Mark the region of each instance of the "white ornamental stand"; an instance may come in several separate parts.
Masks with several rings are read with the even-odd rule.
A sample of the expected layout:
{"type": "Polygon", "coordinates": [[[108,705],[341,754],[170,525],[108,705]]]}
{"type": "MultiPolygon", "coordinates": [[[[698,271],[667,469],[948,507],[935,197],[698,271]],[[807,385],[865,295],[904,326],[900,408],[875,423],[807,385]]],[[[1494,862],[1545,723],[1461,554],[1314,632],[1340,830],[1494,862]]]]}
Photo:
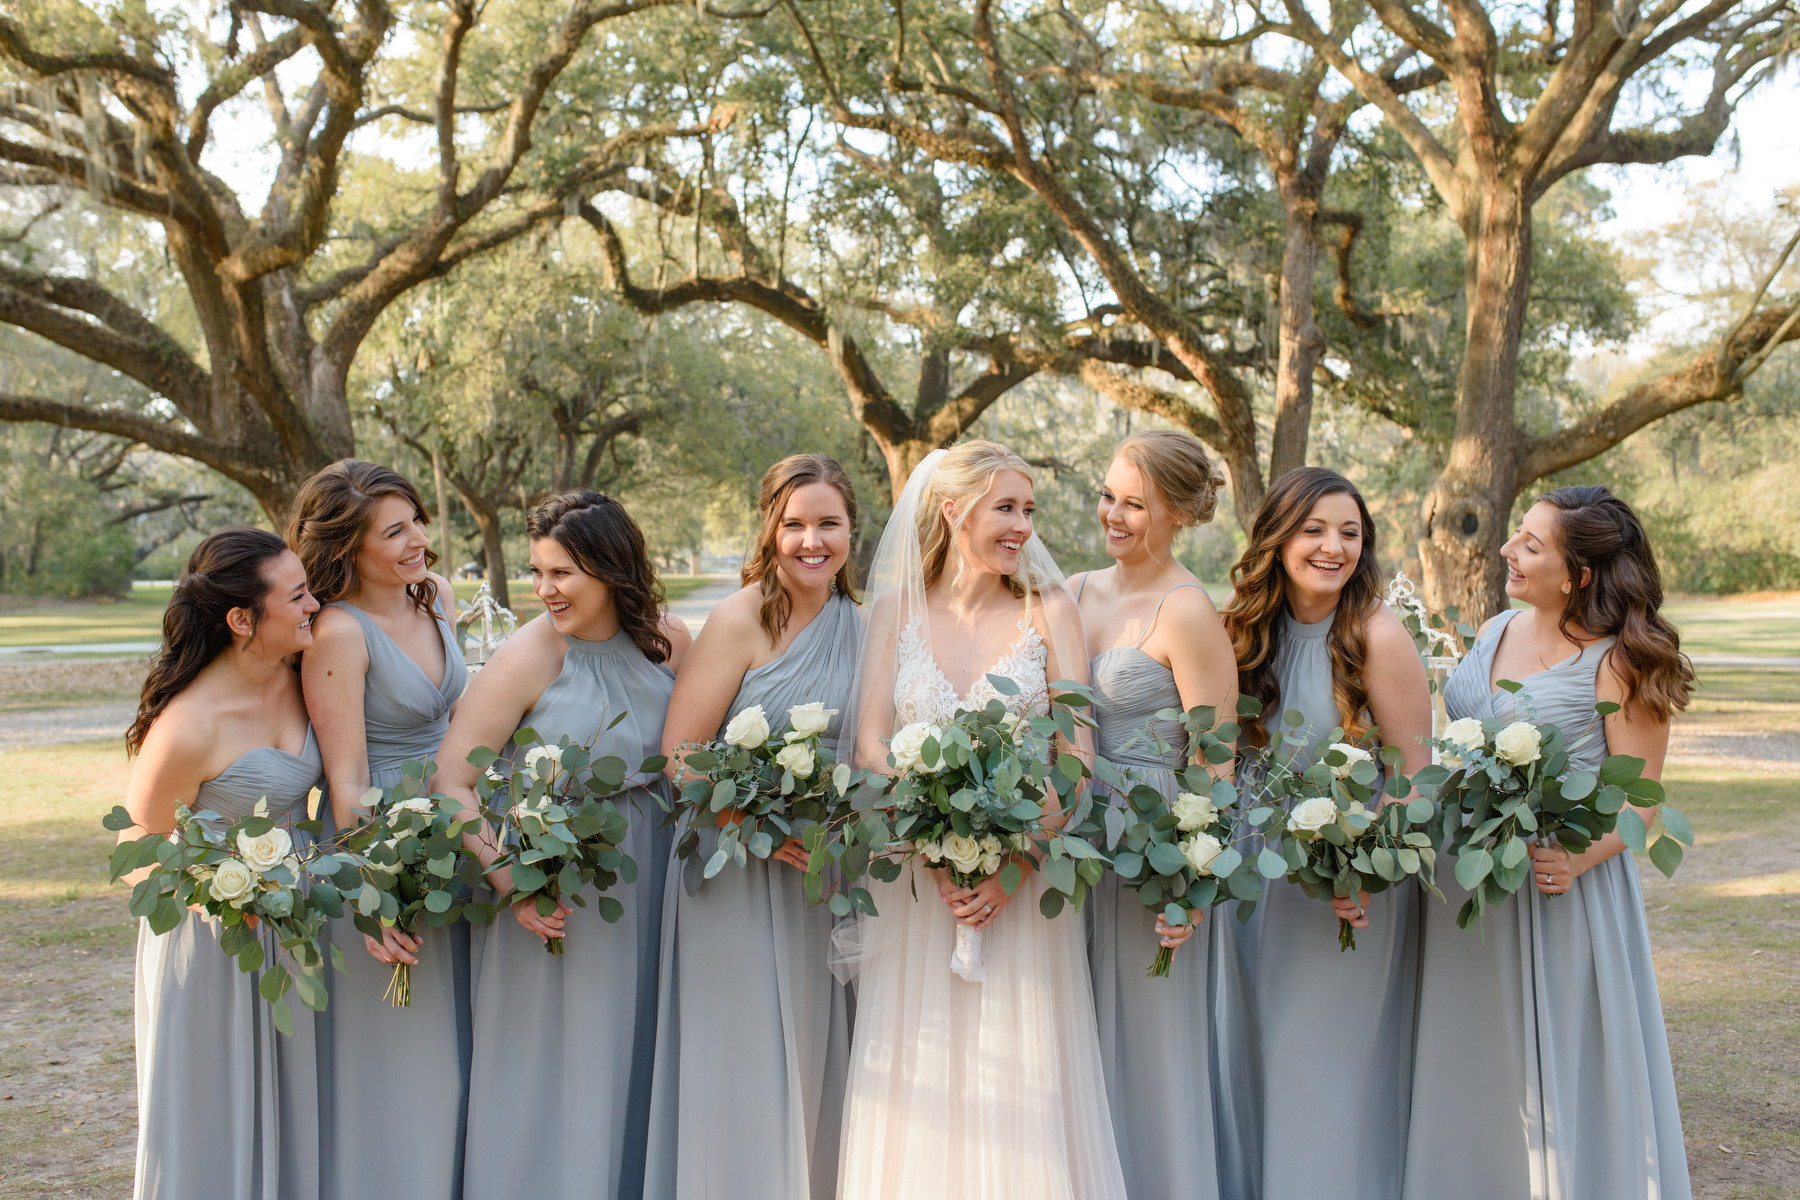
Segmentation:
{"type": "Polygon", "coordinates": [[[514,614],[495,600],[488,583],[484,580],[473,598],[466,604],[460,604],[457,625],[465,659],[471,674],[479,670],[491,657],[500,644],[516,630],[517,620],[514,614]],[[466,638],[461,634],[466,626],[466,638]]]}
{"type": "Polygon", "coordinates": [[[1447,631],[1433,625],[1431,612],[1418,597],[1413,584],[1403,571],[1397,571],[1386,593],[1386,603],[1397,612],[1419,646],[1421,657],[1427,672],[1432,699],[1432,737],[1440,737],[1448,722],[1442,690],[1463,655],[1456,639],[1447,631]]]}

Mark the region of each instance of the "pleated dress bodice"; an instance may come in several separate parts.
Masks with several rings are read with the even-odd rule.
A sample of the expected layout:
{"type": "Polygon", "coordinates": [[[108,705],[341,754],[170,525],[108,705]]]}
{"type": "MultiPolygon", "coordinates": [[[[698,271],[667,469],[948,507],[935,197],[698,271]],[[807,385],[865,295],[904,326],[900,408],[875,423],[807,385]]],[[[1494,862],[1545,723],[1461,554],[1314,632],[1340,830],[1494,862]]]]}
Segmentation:
{"type": "MultiPolygon", "coordinates": [[[[752,858],[743,866],[729,864],[709,881],[699,879],[717,831],[701,829],[701,854],[671,870],[665,892],[655,1082],[645,1195],[648,1200],[696,1200],[729,1194],[736,1200],[829,1200],[836,1186],[839,1131],[849,1044],[848,998],[829,964],[833,918],[826,906],[807,903],[801,872],[784,864],[752,858]]],[[[786,727],[789,708],[814,701],[836,711],[824,740],[831,747],[852,701],[863,631],[861,611],[847,595],[836,594],[778,657],[745,673],[719,730],[746,708],[760,705],[774,733],[786,727]]]]}
{"type": "Polygon", "coordinates": [[[468,671],[443,608],[444,598],[440,595],[434,621],[444,648],[444,672],[440,682],[433,684],[428,674],[366,613],[354,605],[342,602],[335,605],[355,618],[363,632],[368,657],[363,704],[368,765],[372,786],[390,787],[399,781],[401,764],[408,759],[422,760],[435,754],[448,729],[453,707],[468,683],[468,671]]]}
{"type": "MultiPolygon", "coordinates": [[[[274,1027],[269,1004],[257,993],[262,969],[245,974],[218,947],[218,923],[191,911],[169,933],[158,935],[140,921],[134,987],[139,1129],[134,1188],[135,1200],[184,1200],[198,1196],[229,1196],[257,1200],[317,1200],[321,1196],[317,1059],[321,1046],[314,1013],[288,995],[295,1031],[283,1036],[274,1027]]],[[[266,799],[268,816],[290,831],[296,847],[310,846],[313,838],[293,826],[308,817],[308,799],[323,772],[318,748],[310,727],[299,755],[272,746],[251,749],[197,789],[194,809],[218,813],[222,827],[253,812],[266,799]]],[[[274,943],[266,936],[266,965],[274,962],[274,943]]]]}
{"type": "Polygon", "coordinates": [[[1172,672],[1137,646],[1123,646],[1102,652],[1091,659],[1091,685],[1097,717],[1096,751],[1114,765],[1174,772],[1187,760],[1189,737],[1180,721],[1155,719],[1159,710],[1182,710],[1180,693],[1172,672]]]}
{"type": "MultiPolygon", "coordinates": [[[[1515,896],[1488,911],[1477,928],[1460,930],[1455,919],[1468,894],[1447,869],[1437,875],[1447,900],[1424,908],[1416,1061],[1404,1195],[1407,1200],[1433,1200],[1451,1192],[1469,1200],[1689,1200],[1691,1191],[1678,1105],[1635,860],[1626,850],[1582,872],[1564,895],[1544,896],[1529,879],[1515,896]]],[[[1571,766],[1594,770],[1608,755],[1603,721],[1595,712],[1598,672],[1615,639],[1602,638],[1547,669],[1516,680],[1524,689],[1516,695],[1490,686],[1495,652],[1516,611],[1507,611],[1485,628],[1444,687],[1449,716],[1556,723],[1571,748],[1571,766]]]]}

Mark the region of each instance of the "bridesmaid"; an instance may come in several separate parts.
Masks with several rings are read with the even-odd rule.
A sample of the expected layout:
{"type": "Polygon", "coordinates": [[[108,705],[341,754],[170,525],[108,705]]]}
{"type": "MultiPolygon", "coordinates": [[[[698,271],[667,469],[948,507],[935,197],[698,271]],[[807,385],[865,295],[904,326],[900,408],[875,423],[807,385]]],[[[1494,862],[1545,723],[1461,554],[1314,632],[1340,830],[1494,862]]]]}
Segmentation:
{"type": "MultiPolygon", "coordinates": [[[[1372,1199],[1398,1196],[1404,1166],[1417,979],[1418,893],[1409,886],[1328,904],[1277,878],[1248,922],[1220,922],[1224,953],[1250,984],[1247,997],[1228,997],[1215,1013],[1221,1096],[1230,1102],[1235,1129],[1220,1144],[1222,1193],[1289,1200],[1330,1192],[1372,1199]],[[1355,951],[1340,952],[1335,934],[1339,915],[1360,930],[1355,951]]],[[[1346,478],[1322,467],[1288,471],[1270,490],[1252,523],[1248,546],[1231,572],[1235,591],[1222,615],[1236,652],[1240,691],[1261,701],[1264,718],[1243,721],[1247,783],[1253,783],[1284,712],[1299,711],[1304,764],[1338,727],[1353,744],[1378,729],[1380,742],[1403,753],[1401,772],[1409,777],[1429,762],[1430,706],[1427,682],[1417,649],[1396,616],[1382,604],[1374,525],[1360,494],[1346,478]]]]}
{"type": "MultiPolygon", "coordinates": [[[[700,872],[717,834],[705,830],[700,858],[670,870],[664,902],[662,970],[646,1196],[652,1200],[692,1200],[729,1195],[738,1200],[828,1200],[834,1193],[849,1040],[846,994],[828,967],[833,919],[824,905],[808,905],[803,888],[804,853],[795,840],[775,852],[780,865],[752,858],[701,883],[700,872]]],[[[742,573],[743,587],[712,611],[677,679],[662,742],[677,779],[682,744],[711,740],[739,711],[760,704],[774,730],[782,730],[790,707],[815,701],[837,712],[826,736],[835,743],[842,715],[850,708],[863,624],[851,587],[850,545],[858,508],[850,480],[836,460],[804,453],[778,461],[763,477],[760,490],[761,532],[742,573]]]]}
{"type": "MultiPolygon", "coordinates": [[[[1438,876],[1449,903],[1427,907],[1405,1196],[1424,1200],[1454,1193],[1469,1200],[1687,1200],[1691,1193],[1676,1094],[1635,863],[1614,833],[1577,856],[1552,843],[1532,848],[1532,884],[1466,932],[1454,920],[1467,894],[1447,869],[1438,876]]],[[[1664,589],[1645,532],[1633,510],[1601,486],[1557,488],[1535,503],[1504,548],[1508,595],[1527,606],[1491,618],[1444,689],[1451,718],[1532,718],[1558,725],[1570,737],[1571,765],[1595,770],[1610,753],[1643,758],[1647,778],[1660,777],[1672,713],[1685,708],[1694,680],[1674,629],[1659,613],[1664,589]],[[1504,679],[1525,684],[1518,698],[1494,686],[1504,679]],[[1623,706],[1602,720],[1593,710],[1599,700],[1623,706]]]]}
{"type": "MultiPolygon", "coordinates": [[[[631,823],[623,848],[639,867],[636,881],[609,891],[626,909],[619,923],[605,923],[592,900],[540,917],[533,903],[521,902],[502,914],[486,938],[474,985],[474,1032],[464,1190],[469,1197],[531,1196],[543,1200],[635,1200],[641,1194],[655,1020],[658,934],[669,840],[654,792],[666,786],[660,775],[632,778],[617,800],[631,823]],[[567,935],[564,955],[546,953],[547,938],[567,935]]],[[[618,502],[593,491],[574,491],[547,498],[527,520],[534,591],[549,610],[511,636],[472,682],[440,750],[434,786],[475,810],[478,770],[466,761],[474,747],[502,747],[506,761],[526,749],[511,739],[525,726],[550,745],[565,735],[597,756],[617,755],[633,770],[659,750],[674,672],[690,642],[684,625],[662,614],[662,595],[639,528],[618,502]]],[[[510,875],[503,869],[488,876],[501,896],[510,892],[510,875]]],[[[474,842],[486,862],[497,852],[491,841],[474,842]]]]}
{"type": "MultiPolygon", "coordinates": [[[[1174,773],[1190,760],[1187,733],[1179,723],[1154,720],[1157,711],[1214,704],[1226,718],[1235,711],[1236,663],[1220,617],[1199,582],[1172,554],[1172,542],[1181,529],[1211,520],[1224,479],[1195,437],[1174,430],[1133,434],[1118,446],[1099,495],[1098,513],[1115,566],[1072,578],[1089,647],[1101,647],[1090,662],[1099,754],[1172,797],[1178,787],[1174,773]],[[1153,724],[1160,743],[1144,733],[1153,724]]],[[[1181,1200],[1218,1200],[1213,1119],[1209,968],[1215,932],[1212,922],[1171,928],[1108,873],[1089,901],[1090,962],[1111,1113],[1128,1195],[1181,1200]],[[1160,946],[1181,947],[1176,953],[1168,979],[1146,977],[1160,946]]]]}
{"type": "MultiPolygon", "coordinates": [[[[217,812],[229,822],[250,814],[266,796],[269,816],[289,830],[297,847],[312,840],[298,828],[322,769],[292,658],[313,644],[312,619],[317,610],[301,561],[273,532],[229,527],[205,537],[194,550],[163,617],[163,646],[146,679],[137,716],[126,735],[127,751],[136,755],[124,804],[138,827],[121,833],[121,839],[174,830],[176,802],[217,812]]],[[[217,924],[195,912],[161,936],[140,923],[134,993],[139,1115],[135,1200],[183,1200],[203,1196],[314,1200],[320,1196],[316,1059],[320,1050],[313,1013],[289,993],[295,1031],[279,1035],[258,989],[261,971],[245,974],[217,946],[217,924]]]]}
{"type": "MultiPolygon", "coordinates": [[[[302,660],[302,679],[328,782],[327,833],[353,827],[369,815],[360,802],[368,788],[398,785],[404,760],[427,760],[437,751],[468,676],[452,630],[449,582],[433,574],[424,507],[412,483],[386,466],[347,459],[322,470],[302,485],[288,534],[324,607],[315,623],[315,643],[302,660]]],[[[462,921],[416,939],[390,927],[378,942],[359,933],[348,915],[331,923],[329,934],[341,950],[349,973],[331,975],[331,1002],[321,1019],[332,1031],[321,1069],[325,1194],[350,1200],[396,1194],[452,1200],[460,1197],[470,1051],[470,928],[462,921]],[[395,1009],[386,999],[394,962],[415,964],[411,1006],[395,1009]],[[408,1063],[407,1103],[392,1104],[392,1063],[408,1063]]]]}

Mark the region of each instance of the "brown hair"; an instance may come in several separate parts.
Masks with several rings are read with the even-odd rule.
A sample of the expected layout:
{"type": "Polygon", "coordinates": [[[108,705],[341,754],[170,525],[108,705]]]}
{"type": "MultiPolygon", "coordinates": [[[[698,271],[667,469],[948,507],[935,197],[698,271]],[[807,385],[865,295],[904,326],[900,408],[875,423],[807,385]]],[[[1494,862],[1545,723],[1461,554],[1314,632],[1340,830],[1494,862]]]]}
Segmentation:
{"type": "Polygon", "coordinates": [[[1234,591],[1221,616],[1238,660],[1240,693],[1262,702],[1264,713],[1241,721],[1246,745],[1261,747],[1269,743],[1267,724],[1279,690],[1275,670],[1282,633],[1281,618],[1288,610],[1281,550],[1303,525],[1316,504],[1325,496],[1343,494],[1355,500],[1363,527],[1362,545],[1356,566],[1343,586],[1328,637],[1333,693],[1345,739],[1353,743],[1366,734],[1368,726],[1363,716],[1369,699],[1362,674],[1367,649],[1364,622],[1379,602],[1380,586],[1375,527],[1365,502],[1353,484],[1339,473],[1320,467],[1301,467],[1284,474],[1268,491],[1251,524],[1248,546],[1230,572],[1234,591]]]}
{"type": "Polygon", "coordinates": [[[1539,498],[1556,509],[1556,535],[1570,578],[1570,590],[1557,626],[1566,638],[1572,624],[1597,637],[1614,636],[1618,639],[1610,653],[1625,689],[1627,702],[1638,701],[1659,721],[1667,721],[1673,712],[1685,709],[1696,680],[1690,662],[1680,651],[1678,631],[1659,614],[1664,595],[1660,574],[1643,526],[1630,506],[1601,485],[1578,485],[1556,489],[1539,498]],[[1584,567],[1590,575],[1583,583],[1584,567]]]}
{"type": "Polygon", "coordinates": [[[1189,433],[1173,430],[1151,430],[1130,435],[1119,444],[1114,453],[1136,467],[1175,513],[1181,526],[1199,525],[1209,522],[1215,514],[1220,490],[1226,483],[1225,475],[1208,455],[1202,443],[1189,433]]]}
{"type": "MultiPolygon", "coordinates": [[[[920,502],[916,514],[924,587],[931,588],[942,575],[952,546],[968,514],[970,503],[988,494],[999,472],[1013,470],[1031,479],[1030,465],[1016,453],[994,442],[971,438],[948,450],[933,474],[928,495],[920,502]],[[947,520],[941,511],[945,500],[955,501],[956,516],[947,520]]],[[[1016,597],[1026,596],[1025,582],[1013,576],[1002,576],[1003,581],[1016,597]]]]}
{"type": "MultiPolygon", "coordinates": [[[[430,521],[422,501],[412,483],[388,466],[346,458],[324,468],[303,482],[295,501],[294,516],[287,529],[287,541],[301,558],[315,596],[323,605],[356,594],[362,586],[354,562],[370,530],[376,508],[383,497],[397,497],[409,503],[422,524],[430,521]]],[[[419,611],[433,617],[437,585],[429,578],[406,588],[419,611]]],[[[424,559],[429,568],[438,562],[438,554],[428,546],[424,559]]]]}
{"type": "Polygon", "coordinates": [[[225,619],[231,610],[241,608],[251,612],[253,632],[261,617],[270,586],[263,574],[264,565],[288,551],[288,545],[275,533],[247,527],[227,527],[202,538],[190,556],[162,618],[162,646],[145,679],[136,716],[124,738],[128,755],[136,755],[149,729],[175,696],[192,684],[202,669],[233,645],[234,636],[225,619]]]}
{"type": "Polygon", "coordinates": [[[531,540],[549,538],[557,542],[586,574],[607,584],[621,627],[651,662],[666,662],[672,655],[672,645],[660,627],[664,604],[663,591],[649,557],[641,530],[619,502],[597,491],[583,489],[556,494],[545,499],[529,516],[526,529],[531,540]]]}
{"type": "MultiPolygon", "coordinates": [[[[758,539],[741,571],[741,585],[760,584],[761,599],[760,622],[772,644],[777,642],[791,614],[792,602],[777,572],[775,544],[788,501],[797,489],[815,484],[827,484],[836,490],[843,501],[852,532],[859,512],[853,484],[842,466],[833,458],[820,454],[795,454],[782,459],[764,472],[759,489],[758,509],[762,519],[758,539]]],[[[838,590],[854,599],[852,565],[848,555],[833,579],[838,590]]]]}

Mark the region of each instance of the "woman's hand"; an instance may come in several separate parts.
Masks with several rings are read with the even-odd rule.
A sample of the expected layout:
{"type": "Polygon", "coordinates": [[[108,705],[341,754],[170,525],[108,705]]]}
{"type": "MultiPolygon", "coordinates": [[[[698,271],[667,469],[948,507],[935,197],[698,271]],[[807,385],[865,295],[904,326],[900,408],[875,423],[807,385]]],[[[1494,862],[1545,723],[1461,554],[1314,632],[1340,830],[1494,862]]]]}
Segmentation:
{"type": "MultiPolygon", "coordinates": [[[[946,873],[940,878],[939,889],[957,922],[978,929],[985,929],[1017,894],[1008,895],[1001,884],[998,873],[984,879],[971,888],[960,888],[951,883],[946,873]],[[946,884],[951,889],[946,892],[946,884]]],[[[1022,874],[1033,865],[1028,861],[1019,863],[1022,874]]]]}
{"type": "Polygon", "coordinates": [[[1567,892],[1578,874],[1571,855],[1566,848],[1554,843],[1536,843],[1530,849],[1533,882],[1544,895],[1557,895],[1567,892]]]}
{"type": "Polygon", "coordinates": [[[807,870],[810,857],[799,838],[789,838],[771,855],[775,859],[801,871],[807,870]]]}
{"type": "Polygon", "coordinates": [[[410,965],[417,965],[417,954],[423,943],[423,932],[411,937],[392,926],[384,926],[382,939],[378,940],[363,934],[366,951],[377,961],[386,964],[404,963],[410,965]]]}
{"type": "Polygon", "coordinates": [[[521,926],[547,943],[551,937],[563,937],[566,917],[572,910],[559,903],[557,909],[547,917],[538,913],[536,896],[513,902],[512,913],[521,926]]]}
{"type": "Polygon", "coordinates": [[[1177,950],[1189,940],[1197,930],[1199,922],[1204,919],[1204,911],[1200,909],[1189,909],[1189,923],[1179,926],[1171,926],[1160,912],[1155,919],[1155,929],[1162,947],[1177,950]]]}
{"type": "Polygon", "coordinates": [[[1333,897],[1331,903],[1337,917],[1355,929],[1367,929],[1371,925],[1366,911],[1371,896],[1367,891],[1360,889],[1356,897],[1333,897]]]}

